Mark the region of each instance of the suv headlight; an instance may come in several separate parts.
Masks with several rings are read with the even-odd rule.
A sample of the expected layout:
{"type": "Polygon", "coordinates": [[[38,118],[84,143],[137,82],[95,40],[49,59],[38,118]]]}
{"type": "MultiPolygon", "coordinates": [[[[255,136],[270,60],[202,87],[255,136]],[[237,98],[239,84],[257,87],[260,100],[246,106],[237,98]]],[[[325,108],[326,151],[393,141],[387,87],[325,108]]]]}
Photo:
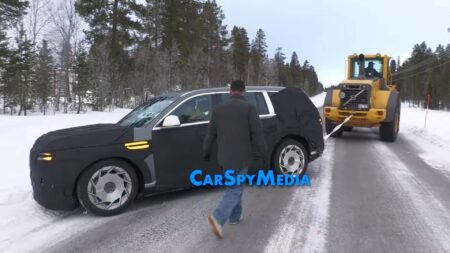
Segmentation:
{"type": "Polygon", "coordinates": [[[37,158],[37,160],[44,161],[51,161],[52,159],[52,154],[50,153],[40,153],[37,158]]]}

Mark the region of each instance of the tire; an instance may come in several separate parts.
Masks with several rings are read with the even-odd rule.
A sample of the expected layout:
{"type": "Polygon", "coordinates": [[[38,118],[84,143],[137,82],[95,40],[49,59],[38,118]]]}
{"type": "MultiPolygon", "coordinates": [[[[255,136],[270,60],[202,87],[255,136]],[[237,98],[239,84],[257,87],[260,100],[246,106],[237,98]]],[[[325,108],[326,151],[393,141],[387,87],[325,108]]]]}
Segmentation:
{"type": "Polygon", "coordinates": [[[390,142],[394,142],[396,139],[398,134],[399,128],[400,116],[400,112],[398,108],[397,108],[394,116],[394,120],[391,122],[386,122],[382,123],[379,129],[380,139],[383,141],[390,142]]]}
{"type": "Polygon", "coordinates": [[[109,159],[93,164],[84,171],[80,177],[77,184],[77,194],[79,202],[87,211],[100,216],[109,216],[116,215],[123,212],[125,210],[132,204],[138,192],[138,179],[135,171],[129,164],[124,161],[116,159],[109,159]]]}
{"type": "Polygon", "coordinates": [[[343,131],[351,132],[353,129],[353,127],[345,126],[343,127],[343,131]]]}
{"type": "MultiPolygon", "coordinates": [[[[325,129],[327,134],[330,134],[337,125],[332,123],[331,120],[327,119],[325,121],[325,129]]],[[[331,135],[331,137],[341,137],[343,134],[343,127],[340,128],[340,129],[331,135]]]]}
{"type": "Polygon", "coordinates": [[[306,149],[303,144],[293,139],[286,139],[278,146],[274,154],[273,161],[275,172],[279,174],[289,174],[297,176],[302,176],[306,172],[309,159],[309,156],[306,149]]]}

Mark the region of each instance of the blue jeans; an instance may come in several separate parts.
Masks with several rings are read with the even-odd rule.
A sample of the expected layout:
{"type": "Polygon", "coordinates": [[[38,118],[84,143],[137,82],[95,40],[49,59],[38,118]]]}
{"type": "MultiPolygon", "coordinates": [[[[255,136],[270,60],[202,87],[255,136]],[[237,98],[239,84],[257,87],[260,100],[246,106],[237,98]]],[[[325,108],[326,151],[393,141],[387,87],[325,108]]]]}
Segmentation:
{"type": "MultiPolygon", "coordinates": [[[[236,185],[231,187],[227,187],[224,195],[221,201],[218,206],[213,213],[213,215],[218,222],[223,226],[227,220],[234,221],[239,221],[242,211],[242,198],[244,187],[243,185],[236,185]]],[[[244,168],[244,169],[235,169],[235,175],[240,174],[246,174],[248,169],[244,168]]]]}

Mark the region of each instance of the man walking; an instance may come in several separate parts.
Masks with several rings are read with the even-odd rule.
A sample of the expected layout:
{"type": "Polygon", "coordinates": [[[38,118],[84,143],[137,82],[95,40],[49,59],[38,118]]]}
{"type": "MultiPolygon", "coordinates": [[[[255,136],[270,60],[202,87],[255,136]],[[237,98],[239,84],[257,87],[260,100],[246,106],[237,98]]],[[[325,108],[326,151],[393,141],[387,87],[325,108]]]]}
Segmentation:
{"type": "MultiPolygon", "coordinates": [[[[266,152],[266,147],[262,125],[258,115],[254,106],[247,102],[244,96],[245,92],[245,85],[243,81],[236,80],[231,83],[230,90],[230,99],[225,103],[214,108],[203,145],[203,152],[205,160],[209,160],[213,143],[217,140],[218,146],[218,160],[219,164],[224,170],[231,169],[235,170],[235,175],[240,174],[246,174],[249,167],[255,164],[255,161],[265,160],[266,152]]],[[[236,224],[240,222],[242,211],[242,200],[243,188],[242,184],[226,188],[225,194],[218,206],[208,218],[209,223],[211,224],[213,233],[219,238],[222,238],[222,226],[228,221],[232,224],[236,224]]]]}

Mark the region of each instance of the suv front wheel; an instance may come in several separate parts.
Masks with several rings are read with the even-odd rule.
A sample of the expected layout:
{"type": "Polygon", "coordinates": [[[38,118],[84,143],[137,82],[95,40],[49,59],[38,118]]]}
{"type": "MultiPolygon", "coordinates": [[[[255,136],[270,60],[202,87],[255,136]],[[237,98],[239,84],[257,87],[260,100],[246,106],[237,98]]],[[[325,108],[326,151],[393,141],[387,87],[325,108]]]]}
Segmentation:
{"type": "Polygon", "coordinates": [[[109,216],[118,214],[124,211],[134,200],[138,191],[138,179],[134,170],[129,164],[121,160],[115,159],[111,159],[96,163],[89,167],[81,176],[77,185],[77,195],[80,203],[86,210],[101,216],[109,216]]]}

